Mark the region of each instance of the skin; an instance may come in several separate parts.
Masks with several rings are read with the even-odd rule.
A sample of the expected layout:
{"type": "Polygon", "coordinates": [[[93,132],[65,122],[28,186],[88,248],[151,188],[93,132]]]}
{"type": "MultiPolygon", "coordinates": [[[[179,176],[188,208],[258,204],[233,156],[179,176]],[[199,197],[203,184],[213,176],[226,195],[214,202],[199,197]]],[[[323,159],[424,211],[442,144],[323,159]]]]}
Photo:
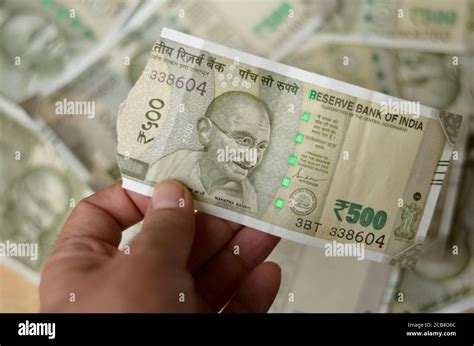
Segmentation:
{"type": "Polygon", "coordinates": [[[182,185],[175,181],[163,181],[158,185],[150,203],[150,198],[122,189],[120,182],[81,201],[68,218],[42,274],[40,288],[41,312],[220,312],[266,312],[272,304],[280,285],[281,271],[276,264],[264,261],[279,241],[277,237],[205,214],[195,213],[190,192],[182,185]],[[121,231],[144,219],[142,230],[131,242],[128,255],[117,249],[121,238],[121,231]],[[179,191],[179,198],[169,198],[169,188],[179,191]],[[178,298],[181,292],[185,292],[185,302],[180,302],[178,298]],[[75,302],[69,302],[70,293],[75,293],[75,302]],[[235,245],[239,246],[239,255],[234,254],[235,245]],[[184,202],[177,207],[178,200],[184,202]]]}
{"type": "Polygon", "coordinates": [[[210,119],[206,118],[201,118],[198,123],[198,130],[200,142],[206,149],[199,162],[201,169],[202,181],[207,191],[211,191],[217,187],[221,187],[231,182],[235,183],[235,189],[241,189],[240,183],[247,178],[250,173],[260,164],[266,151],[257,152],[257,158],[255,162],[247,161],[233,162],[235,161],[223,162],[218,162],[219,152],[227,147],[230,149],[238,149],[239,147],[235,141],[217,128],[213,123],[217,124],[220,128],[235,137],[245,137],[249,136],[255,139],[255,143],[267,143],[268,145],[271,130],[269,118],[267,112],[257,104],[250,104],[244,105],[238,104],[228,113],[215,112],[210,115],[210,119]]]}

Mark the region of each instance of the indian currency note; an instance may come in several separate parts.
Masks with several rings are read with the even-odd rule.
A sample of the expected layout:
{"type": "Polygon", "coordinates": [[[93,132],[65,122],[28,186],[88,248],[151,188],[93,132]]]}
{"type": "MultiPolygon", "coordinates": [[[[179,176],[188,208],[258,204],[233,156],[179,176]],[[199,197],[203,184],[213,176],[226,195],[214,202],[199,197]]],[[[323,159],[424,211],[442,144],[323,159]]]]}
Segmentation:
{"type": "Polygon", "coordinates": [[[149,48],[155,41],[161,30],[160,18],[153,14],[140,23],[100,56],[95,59],[87,69],[67,83],[48,94],[41,94],[22,103],[29,113],[47,123],[87,169],[90,174],[90,185],[95,189],[101,189],[120,179],[120,173],[117,165],[116,152],[117,139],[116,134],[117,109],[142,72],[150,53],[149,48]]]}
{"type": "Polygon", "coordinates": [[[177,0],[169,2],[160,10],[168,26],[177,30],[237,49],[261,56],[268,57],[274,60],[279,60],[321,25],[325,16],[335,8],[335,0],[294,0],[290,1],[280,0],[203,0],[197,1],[177,0]]]}
{"type": "MultiPolygon", "coordinates": [[[[452,229],[447,240],[443,239],[435,239],[429,242],[420,255],[419,262],[414,271],[403,271],[395,293],[391,300],[390,309],[394,312],[461,312],[474,308],[474,225],[472,215],[474,208],[474,169],[474,139],[471,133],[467,146],[465,160],[463,166],[463,175],[455,208],[455,217],[448,226],[452,229]]],[[[443,214],[442,222],[446,218],[443,214]]]]}
{"type": "Polygon", "coordinates": [[[91,52],[93,48],[110,38],[118,32],[138,2],[123,0],[118,1],[108,0],[91,1],[87,0],[44,0],[40,1],[18,0],[1,0],[0,5],[0,47],[0,68],[2,72],[2,80],[0,84],[0,94],[18,102],[38,92],[71,70],[77,69],[84,57],[91,52]]]}
{"type": "Polygon", "coordinates": [[[455,55],[374,47],[355,44],[343,44],[322,41],[315,35],[305,45],[295,51],[285,59],[284,63],[369,89],[374,90],[408,100],[418,101],[428,106],[464,115],[470,115],[474,106],[473,102],[474,92],[474,58],[469,55],[455,55]]]}
{"type": "Polygon", "coordinates": [[[0,238],[1,242],[1,261],[10,265],[35,282],[39,283],[39,274],[42,269],[65,219],[78,202],[91,191],[52,144],[44,137],[39,128],[21,108],[3,99],[0,99],[0,149],[0,189],[2,197],[0,202],[1,228],[0,238]],[[21,252],[21,248],[29,251],[21,252]]]}
{"type": "Polygon", "coordinates": [[[451,52],[460,53],[473,52],[474,16],[474,0],[457,0],[453,1],[441,0],[384,0],[376,1],[354,0],[349,1],[338,0],[334,10],[330,13],[323,25],[319,27],[316,33],[318,39],[342,43],[355,43],[388,47],[399,49],[412,49],[439,52],[451,52]]]}
{"type": "Polygon", "coordinates": [[[145,70],[120,109],[117,122],[119,163],[125,188],[151,196],[155,183],[166,178],[173,178],[186,183],[193,193],[197,209],[298,242],[318,246],[350,244],[364,247],[365,258],[405,266],[413,266],[426,233],[443,179],[462,120],[461,116],[392,97],[288,66],[276,63],[168,29],[163,29],[162,36],[154,46],[145,70]],[[408,104],[420,109],[406,109],[408,104]]]}

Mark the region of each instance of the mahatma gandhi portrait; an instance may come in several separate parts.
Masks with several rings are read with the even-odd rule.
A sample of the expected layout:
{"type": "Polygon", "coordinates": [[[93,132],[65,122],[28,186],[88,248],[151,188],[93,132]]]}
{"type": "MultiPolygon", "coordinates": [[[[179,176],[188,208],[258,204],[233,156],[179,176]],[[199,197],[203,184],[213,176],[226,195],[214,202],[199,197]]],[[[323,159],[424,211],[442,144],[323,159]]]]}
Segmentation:
{"type": "Polygon", "coordinates": [[[271,132],[270,113],[266,104],[251,94],[239,91],[231,91],[222,94],[214,99],[209,105],[203,117],[199,118],[196,125],[197,135],[203,150],[196,150],[180,149],[162,158],[152,165],[147,174],[147,179],[157,181],[168,178],[180,180],[194,190],[203,191],[210,196],[216,196],[222,199],[234,201],[234,205],[243,207],[249,211],[256,213],[258,208],[257,195],[249,177],[261,163],[268,146],[271,132]],[[255,156],[253,160],[245,158],[222,160],[222,152],[236,149],[253,150],[255,156]]]}
{"type": "Polygon", "coordinates": [[[398,82],[400,90],[400,96],[406,99],[418,101],[429,106],[441,109],[446,109],[454,102],[461,88],[457,67],[452,65],[450,58],[439,54],[412,52],[401,52],[397,54],[397,70],[398,82]]]}
{"type": "Polygon", "coordinates": [[[0,40],[2,44],[0,51],[0,69],[2,70],[3,78],[0,88],[1,93],[16,101],[22,100],[43,87],[64,72],[72,57],[82,53],[89,42],[85,39],[80,39],[77,33],[75,38],[66,30],[64,22],[57,21],[51,17],[51,12],[34,11],[34,1],[31,6],[24,2],[18,2],[16,9],[15,2],[11,1],[5,3],[5,7],[0,9],[0,40]],[[29,6],[33,7],[29,11],[25,8],[29,6]]]}
{"type": "Polygon", "coordinates": [[[0,204],[0,214],[3,220],[4,231],[0,238],[17,243],[24,243],[39,244],[38,258],[35,262],[26,257],[18,257],[17,259],[36,271],[40,269],[45,262],[51,243],[54,239],[54,235],[68,211],[71,192],[65,177],[53,168],[47,167],[33,168],[11,182],[4,194],[4,199],[0,204]]]}

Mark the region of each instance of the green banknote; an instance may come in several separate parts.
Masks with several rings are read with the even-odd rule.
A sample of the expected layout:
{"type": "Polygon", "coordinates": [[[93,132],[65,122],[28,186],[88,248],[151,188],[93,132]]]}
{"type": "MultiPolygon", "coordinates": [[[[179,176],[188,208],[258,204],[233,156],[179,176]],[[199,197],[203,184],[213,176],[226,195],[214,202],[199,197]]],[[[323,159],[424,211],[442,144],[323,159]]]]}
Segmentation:
{"type": "Polygon", "coordinates": [[[110,0],[92,1],[58,0],[1,0],[0,5],[0,69],[2,73],[2,81],[0,85],[0,94],[18,102],[42,90],[71,70],[78,69],[85,55],[91,53],[93,48],[109,39],[116,34],[138,2],[124,0],[114,1],[110,0]]]}
{"type": "Polygon", "coordinates": [[[472,77],[474,70],[474,58],[470,55],[454,55],[438,53],[367,46],[356,44],[322,42],[316,34],[307,43],[296,50],[285,59],[283,63],[369,89],[408,100],[418,101],[428,106],[468,116],[473,113],[474,81],[472,77]]]}
{"type": "Polygon", "coordinates": [[[261,56],[279,59],[287,54],[295,44],[302,41],[313,31],[321,25],[325,16],[333,10],[336,4],[335,0],[202,0],[196,1],[174,0],[167,1],[164,7],[160,9],[161,16],[167,21],[167,25],[180,31],[237,49],[261,56]]]}
{"type": "Polygon", "coordinates": [[[156,42],[144,71],[120,109],[117,122],[119,163],[125,188],[150,196],[157,181],[172,178],[184,182],[193,193],[197,209],[301,243],[324,247],[331,243],[359,246],[365,250],[364,258],[406,266],[414,266],[429,224],[451,157],[451,153],[462,122],[461,116],[400,99],[267,60],[168,29],[163,29],[161,38],[156,42]]]}
{"type": "Polygon", "coordinates": [[[101,189],[120,179],[120,173],[117,165],[116,154],[116,123],[117,111],[121,103],[142,72],[150,53],[150,49],[160,32],[160,20],[155,12],[125,35],[109,49],[95,59],[90,66],[77,76],[52,92],[32,98],[22,104],[29,113],[47,123],[87,169],[90,174],[90,184],[95,189],[101,189]]]}
{"type": "Polygon", "coordinates": [[[0,189],[2,197],[0,204],[1,233],[0,234],[2,260],[20,272],[30,277],[34,282],[39,282],[39,275],[66,218],[78,202],[86,195],[90,193],[90,189],[77,175],[75,171],[64,157],[58,153],[58,146],[51,143],[41,132],[39,127],[17,106],[0,98],[0,177],[0,189]]]}
{"type": "Polygon", "coordinates": [[[452,1],[434,0],[384,0],[380,1],[362,0],[338,0],[335,6],[325,22],[316,32],[319,40],[328,40],[334,43],[361,43],[369,45],[382,46],[400,49],[412,49],[428,51],[465,53],[474,51],[474,0],[456,0],[452,1]]]}

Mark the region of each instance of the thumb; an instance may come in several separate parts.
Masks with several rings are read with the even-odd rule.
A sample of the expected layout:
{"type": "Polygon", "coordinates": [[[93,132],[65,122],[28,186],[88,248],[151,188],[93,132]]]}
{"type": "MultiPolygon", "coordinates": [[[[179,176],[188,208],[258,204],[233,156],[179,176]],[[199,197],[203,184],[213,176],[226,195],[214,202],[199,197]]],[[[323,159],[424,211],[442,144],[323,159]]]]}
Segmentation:
{"type": "Polygon", "coordinates": [[[173,180],[166,180],[161,182],[156,186],[145,216],[141,232],[136,237],[132,242],[130,246],[131,254],[142,266],[146,263],[161,267],[166,266],[167,269],[178,268],[185,268],[191,251],[194,238],[194,234],[195,220],[193,202],[191,194],[185,186],[178,182],[173,180]]]}

